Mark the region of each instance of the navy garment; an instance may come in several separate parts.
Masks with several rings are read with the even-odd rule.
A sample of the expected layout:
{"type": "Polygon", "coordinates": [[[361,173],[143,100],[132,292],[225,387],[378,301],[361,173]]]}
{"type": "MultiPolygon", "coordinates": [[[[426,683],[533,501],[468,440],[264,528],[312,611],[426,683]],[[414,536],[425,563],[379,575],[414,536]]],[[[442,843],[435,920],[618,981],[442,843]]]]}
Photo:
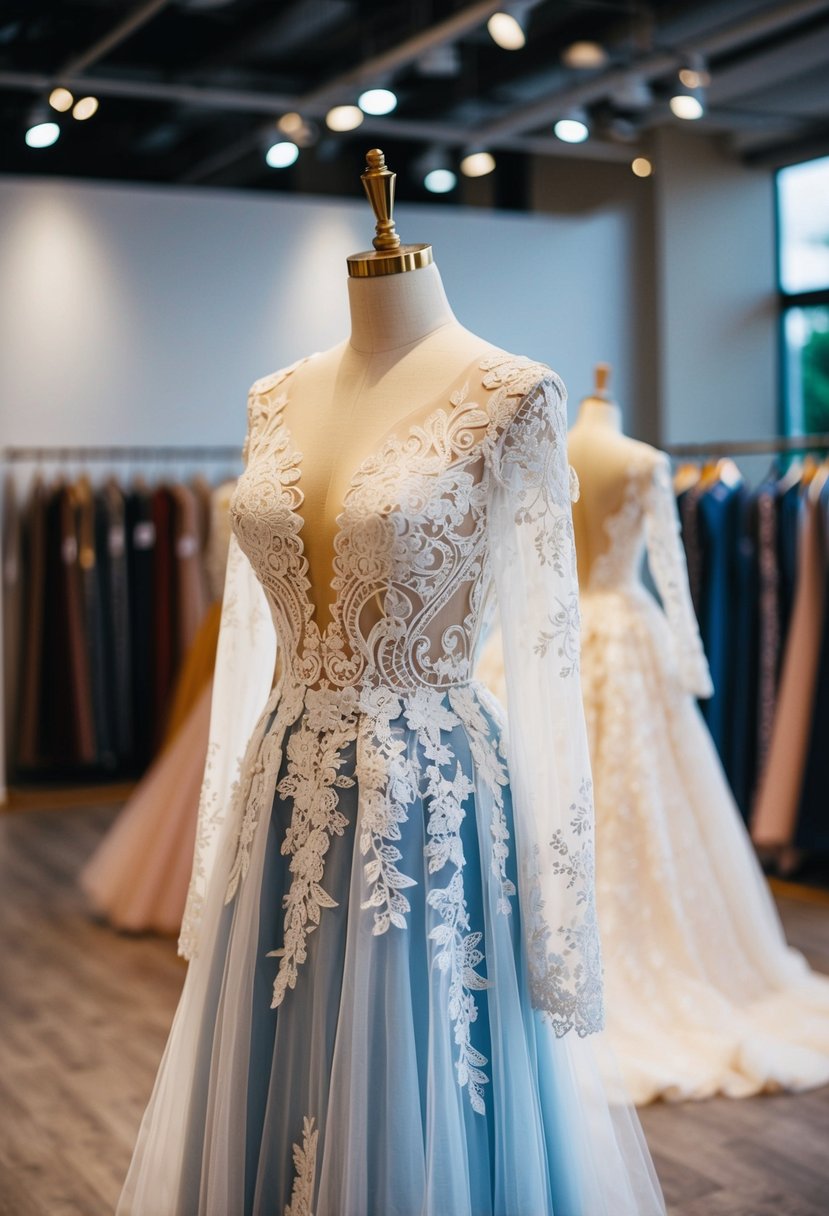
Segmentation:
{"type": "Polygon", "coordinates": [[[730,778],[733,792],[744,820],[748,821],[756,780],[757,756],[758,639],[759,629],[758,601],[759,597],[759,575],[757,537],[758,499],[746,487],[739,487],[737,502],[737,545],[735,553],[736,603],[736,631],[733,668],[734,682],[733,734],[730,778]]]}
{"type": "Polygon", "coordinates": [[[718,481],[700,497],[698,511],[699,529],[706,573],[701,604],[700,630],[714,685],[714,694],[703,706],[704,715],[730,782],[733,781],[734,761],[735,648],[738,624],[736,563],[732,560],[737,547],[744,486],[718,481]]]}
{"type": "Polygon", "coordinates": [[[823,577],[824,590],[822,636],[812,714],[810,739],[804,773],[795,842],[797,847],[813,852],[829,852],[829,479],[821,490],[817,515],[822,559],[824,564],[823,577]]]}
{"type": "Polygon", "coordinates": [[[780,579],[779,591],[780,597],[780,612],[781,662],[787,635],[789,622],[793,605],[797,578],[798,542],[801,484],[799,480],[778,495],[777,522],[777,538],[780,579]]]}

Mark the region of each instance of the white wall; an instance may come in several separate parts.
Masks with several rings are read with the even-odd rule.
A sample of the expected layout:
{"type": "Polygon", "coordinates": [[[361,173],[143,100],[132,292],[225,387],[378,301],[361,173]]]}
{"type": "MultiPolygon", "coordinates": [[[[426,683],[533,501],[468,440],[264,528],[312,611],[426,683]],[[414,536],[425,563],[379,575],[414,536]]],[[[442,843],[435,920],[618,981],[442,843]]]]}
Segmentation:
{"type": "Polygon", "coordinates": [[[726,156],[717,143],[674,128],[658,132],[655,176],[657,227],[656,267],[661,435],[662,443],[769,437],[776,433],[778,397],[776,331],[774,204],[773,177],[768,169],[749,169],[726,156]]]}
{"type": "MultiPolygon", "coordinates": [[[[180,443],[241,443],[245,394],[250,381],[304,354],[337,342],[348,332],[344,257],[369,245],[373,222],[364,202],[76,183],[57,180],[0,178],[0,442],[7,444],[180,443]]],[[[529,216],[422,206],[399,207],[397,221],[404,240],[432,242],[454,310],[463,323],[501,346],[551,362],[579,398],[589,387],[593,362],[606,358],[616,366],[616,391],[623,400],[631,394],[630,252],[623,218],[611,208],[584,215],[529,216]]]]}

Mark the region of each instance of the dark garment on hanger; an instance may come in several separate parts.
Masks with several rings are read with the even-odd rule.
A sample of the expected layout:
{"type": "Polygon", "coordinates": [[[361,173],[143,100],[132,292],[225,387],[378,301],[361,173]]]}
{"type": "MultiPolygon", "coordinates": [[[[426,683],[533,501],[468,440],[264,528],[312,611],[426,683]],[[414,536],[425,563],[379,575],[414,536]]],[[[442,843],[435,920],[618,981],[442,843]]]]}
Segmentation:
{"type": "Polygon", "coordinates": [[[743,819],[748,820],[756,779],[758,661],[758,603],[759,577],[757,543],[757,496],[741,485],[737,492],[737,545],[735,555],[735,577],[736,581],[733,728],[731,768],[731,785],[743,819]]]}
{"type": "Polygon", "coordinates": [[[781,581],[779,560],[780,548],[778,533],[779,509],[777,483],[773,480],[767,480],[759,486],[756,495],[756,522],[758,622],[757,655],[757,769],[760,774],[766,762],[772,734],[783,640],[781,625],[781,581]]]}
{"type": "Polygon", "coordinates": [[[15,481],[11,474],[6,474],[3,487],[2,528],[3,662],[3,699],[5,722],[5,750],[7,774],[13,774],[16,761],[20,710],[20,684],[24,618],[23,611],[24,581],[22,563],[22,540],[23,514],[15,481]]]}
{"type": "Polygon", "coordinates": [[[704,592],[704,565],[698,518],[699,502],[702,492],[697,483],[678,495],[677,502],[681,523],[681,535],[685,552],[689,583],[695,614],[700,617],[704,592]]]}
{"type": "Polygon", "coordinates": [[[95,528],[98,582],[100,590],[101,616],[101,642],[104,658],[106,694],[110,717],[111,744],[116,764],[121,768],[129,765],[133,751],[129,623],[129,599],[123,495],[115,482],[111,480],[95,493],[95,528]]]}
{"type": "Polygon", "coordinates": [[[22,555],[24,570],[23,660],[21,678],[20,709],[20,724],[18,740],[18,762],[21,767],[35,768],[41,759],[39,734],[44,634],[47,549],[47,512],[50,495],[41,478],[36,476],[25,511],[22,532],[22,555]]]}
{"type": "Polygon", "coordinates": [[[736,551],[741,499],[740,486],[731,486],[720,480],[702,493],[699,503],[698,516],[706,574],[700,621],[700,629],[712,676],[714,694],[703,705],[703,712],[729,780],[733,779],[734,740],[733,713],[735,695],[734,667],[737,621],[737,592],[734,555],[736,551]]]}
{"type": "Polygon", "coordinates": [[[61,484],[51,495],[47,509],[47,539],[41,699],[39,729],[41,754],[48,764],[61,770],[93,765],[96,754],[91,682],[89,670],[76,502],[73,487],[61,484]]]}
{"type": "Polygon", "coordinates": [[[829,853],[829,478],[820,492],[818,515],[821,538],[820,548],[823,565],[823,612],[821,641],[809,739],[795,838],[795,845],[804,851],[829,853]]]}
{"type": "Polygon", "coordinates": [[[171,490],[163,485],[153,491],[151,508],[155,532],[155,545],[153,553],[153,582],[152,611],[154,638],[153,692],[152,697],[152,738],[154,751],[160,743],[163,735],[178,658],[176,642],[176,612],[175,501],[171,490]]]}
{"type": "Polygon", "coordinates": [[[127,556],[129,600],[129,627],[131,670],[133,761],[136,771],[142,771],[148,764],[152,754],[154,731],[153,701],[154,689],[154,658],[153,573],[156,536],[152,510],[152,495],[145,486],[136,485],[125,497],[126,550],[127,556]]]}
{"type": "Polygon", "coordinates": [[[113,701],[108,676],[104,624],[104,604],[101,585],[96,531],[96,505],[93,490],[86,477],[80,479],[75,488],[79,551],[79,560],[85,620],[85,634],[96,747],[96,764],[106,770],[112,771],[117,763],[113,732],[113,701]]]}
{"type": "Polygon", "coordinates": [[[176,610],[174,625],[176,670],[180,667],[192,645],[207,606],[206,588],[200,531],[199,504],[193,489],[183,484],[174,484],[170,488],[173,511],[174,570],[175,579],[173,598],[176,610]]]}
{"type": "Polygon", "coordinates": [[[781,662],[794,600],[797,577],[799,521],[801,485],[799,480],[778,494],[777,509],[778,562],[780,578],[780,630],[781,662]]]}

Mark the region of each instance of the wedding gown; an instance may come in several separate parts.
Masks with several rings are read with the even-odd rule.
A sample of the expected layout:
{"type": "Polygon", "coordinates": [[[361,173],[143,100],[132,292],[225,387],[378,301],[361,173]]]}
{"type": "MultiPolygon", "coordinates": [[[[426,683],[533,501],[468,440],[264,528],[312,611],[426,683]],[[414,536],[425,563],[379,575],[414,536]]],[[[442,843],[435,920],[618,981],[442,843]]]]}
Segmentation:
{"type": "Polygon", "coordinates": [[[321,632],[316,622],[302,531],[303,467],[289,431],[292,368],[256,383],[250,395],[246,467],[232,501],[233,528],[194,870],[180,943],[192,963],[118,1210],[122,1216],[279,1214],[285,1216],[636,1216],[665,1211],[635,1116],[597,1080],[591,1036],[602,1024],[602,987],[593,898],[591,785],[578,684],[578,618],[562,384],[547,368],[501,355],[469,371],[442,405],[389,438],[354,473],[337,522],[330,624],[321,632]],[[511,628],[506,664],[521,708],[508,746],[494,700],[470,676],[470,662],[493,591],[511,628]],[[277,643],[281,658],[279,682],[270,690],[277,643]]]}
{"type": "MultiPolygon", "coordinates": [[[[711,694],[711,681],[692,607],[669,464],[662,456],[654,468],[652,450],[647,460],[630,469],[622,503],[605,521],[606,549],[595,557],[581,592],[582,636],[581,677],[595,791],[596,833],[596,896],[604,962],[608,1036],[633,1101],[700,1099],[719,1093],[739,1097],[774,1089],[799,1090],[829,1082],[829,981],[811,972],[802,957],[787,946],[774,905],[695,698],[711,694]],[[662,608],[640,581],[644,547],[662,608]]],[[[496,643],[488,645],[476,673],[503,694],[496,643]]]]}

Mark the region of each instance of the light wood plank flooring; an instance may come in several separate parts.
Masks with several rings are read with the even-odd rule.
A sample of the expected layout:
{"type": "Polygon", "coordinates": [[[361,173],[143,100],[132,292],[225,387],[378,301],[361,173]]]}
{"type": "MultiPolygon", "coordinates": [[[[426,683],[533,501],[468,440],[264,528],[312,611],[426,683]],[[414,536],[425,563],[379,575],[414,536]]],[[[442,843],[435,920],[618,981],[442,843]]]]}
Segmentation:
{"type": "MultiPolygon", "coordinates": [[[[185,972],[171,942],[118,936],[87,918],[73,878],[114,813],[114,807],[53,808],[0,814],[0,1216],[111,1216],[185,972]]],[[[735,1102],[723,1099],[677,1107],[658,1105],[643,1111],[643,1122],[673,1216],[826,1216],[829,1211],[829,1089],[798,1096],[774,1096],[735,1102]]],[[[829,972],[829,899],[806,899],[794,888],[777,895],[790,938],[822,969],[829,972]]]]}

